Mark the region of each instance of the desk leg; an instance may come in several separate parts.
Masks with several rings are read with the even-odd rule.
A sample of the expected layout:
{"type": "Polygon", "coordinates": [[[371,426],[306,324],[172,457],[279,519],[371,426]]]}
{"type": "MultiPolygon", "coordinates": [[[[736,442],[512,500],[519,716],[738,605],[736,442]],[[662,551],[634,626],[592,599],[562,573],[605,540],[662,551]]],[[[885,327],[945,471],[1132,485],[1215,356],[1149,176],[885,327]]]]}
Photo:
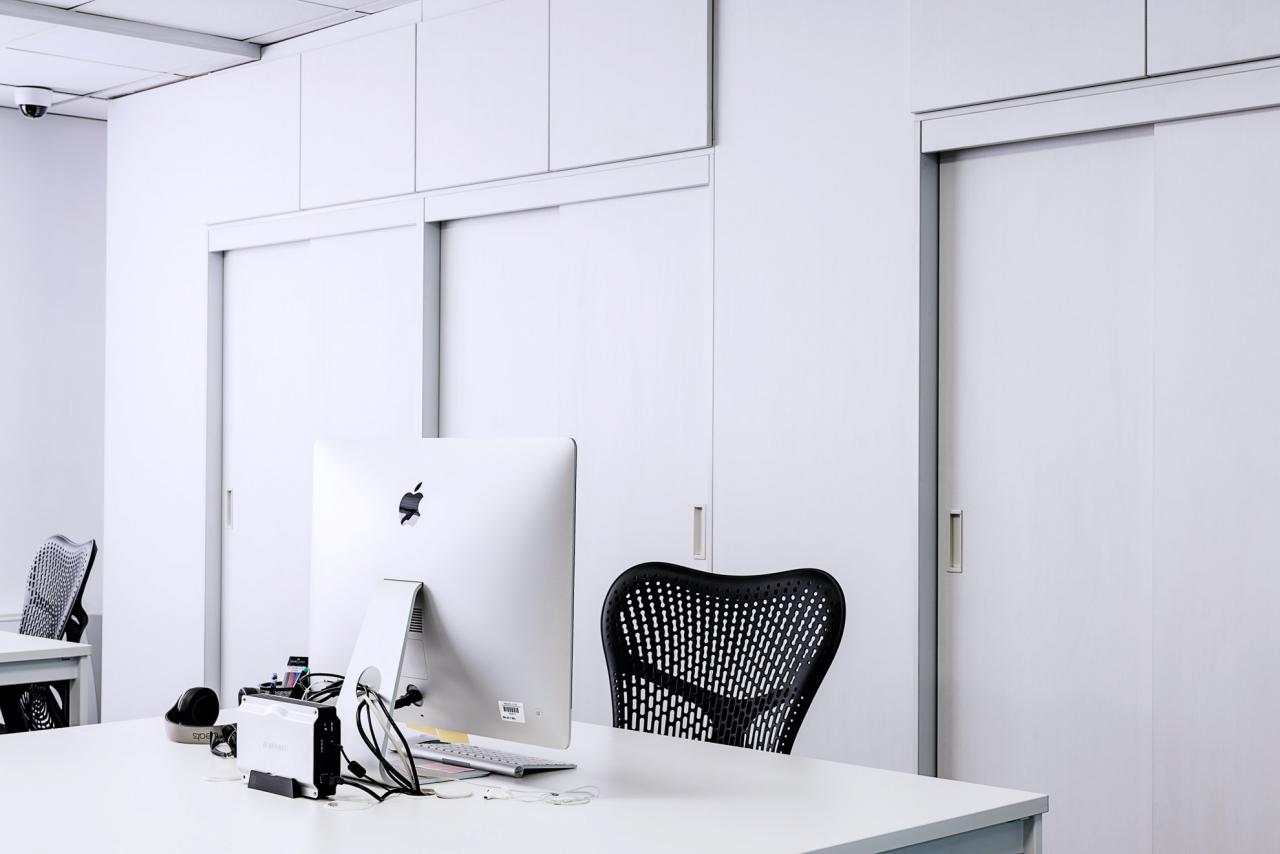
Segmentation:
{"type": "Polygon", "coordinates": [[[91,663],[88,656],[82,656],[77,659],[77,676],[71,681],[69,693],[68,723],[72,726],[78,726],[85,722],[89,719],[89,693],[88,689],[91,663]]]}
{"type": "Polygon", "coordinates": [[[1042,835],[1042,815],[1036,815],[1023,820],[1023,854],[1044,854],[1044,849],[1042,835]]]}

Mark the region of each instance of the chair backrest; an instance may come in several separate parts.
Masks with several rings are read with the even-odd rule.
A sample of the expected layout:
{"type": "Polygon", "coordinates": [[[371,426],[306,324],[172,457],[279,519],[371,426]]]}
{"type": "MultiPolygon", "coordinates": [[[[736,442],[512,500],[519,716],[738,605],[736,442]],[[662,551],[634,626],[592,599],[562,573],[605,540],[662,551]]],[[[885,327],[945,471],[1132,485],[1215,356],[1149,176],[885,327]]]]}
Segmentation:
{"type": "Polygon", "coordinates": [[[714,574],[666,563],[645,563],[624,571],[609,589],[602,611],[601,630],[612,690],[613,726],[789,754],[799,728],[839,646],[844,631],[845,605],[841,587],[831,575],[815,568],[748,576],[714,574]]]}
{"type": "MultiPolygon", "coordinates": [[[[96,555],[96,542],[74,543],[60,535],[54,535],[43,543],[34,559],[30,570],[19,630],[20,634],[47,638],[60,639],[66,635],[74,613],[83,611],[81,600],[87,579],[96,555]]],[[[78,641],[84,625],[78,622],[73,626],[76,637],[67,639],[78,641]]]]}
{"type": "MultiPolygon", "coordinates": [[[[43,543],[32,562],[18,633],[32,636],[79,641],[89,620],[81,602],[85,586],[96,555],[96,542],[75,543],[60,535],[55,535],[43,543]]],[[[59,728],[67,725],[69,693],[66,683],[35,683],[15,686],[0,686],[0,714],[4,719],[6,730],[12,732],[59,728]]]]}

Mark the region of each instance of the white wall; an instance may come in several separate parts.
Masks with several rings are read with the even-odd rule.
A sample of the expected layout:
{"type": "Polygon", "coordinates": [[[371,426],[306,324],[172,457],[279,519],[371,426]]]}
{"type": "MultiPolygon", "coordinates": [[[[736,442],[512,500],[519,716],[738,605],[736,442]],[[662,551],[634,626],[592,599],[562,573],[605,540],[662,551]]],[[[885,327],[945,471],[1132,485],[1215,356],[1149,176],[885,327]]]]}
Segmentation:
{"type": "Polygon", "coordinates": [[[915,237],[918,162],[915,126],[908,109],[908,4],[868,0],[805,0],[801,2],[727,2],[718,4],[715,185],[715,381],[714,542],[717,572],[746,573],[810,566],[826,569],[841,581],[849,608],[843,645],[797,739],[795,753],[916,771],[917,414],[919,332],[915,237]]]}
{"type": "Polygon", "coordinates": [[[16,110],[0,109],[0,320],[0,450],[0,598],[0,629],[16,631],[19,623],[3,619],[21,612],[29,566],[41,541],[57,532],[77,541],[97,539],[100,550],[82,601],[92,620],[86,639],[95,645],[93,665],[100,686],[103,575],[111,553],[103,534],[103,394],[105,210],[106,198],[106,125],[98,121],[51,115],[35,122],[21,117],[16,110]]]}
{"type": "MultiPolygon", "coordinates": [[[[0,616],[21,611],[29,565],[41,541],[59,532],[79,542],[94,538],[104,550],[102,524],[103,315],[106,176],[106,127],[102,122],[54,115],[32,122],[11,109],[0,109],[0,318],[0,437],[0,468],[5,486],[0,492],[0,616]]],[[[84,597],[87,612],[100,614],[104,558],[100,555],[84,597]]]]}
{"type": "Polygon", "coordinates": [[[206,450],[210,304],[206,223],[297,209],[298,203],[299,62],[296,56],[242,67],[113,102],[109,123],[105,461],[105,526],[115,565],[123,568],[104,589],[106,643],[112,651],[104,674],[103,717],[108,720],[160,714],[187,687],[205,683],[206,450]]]}

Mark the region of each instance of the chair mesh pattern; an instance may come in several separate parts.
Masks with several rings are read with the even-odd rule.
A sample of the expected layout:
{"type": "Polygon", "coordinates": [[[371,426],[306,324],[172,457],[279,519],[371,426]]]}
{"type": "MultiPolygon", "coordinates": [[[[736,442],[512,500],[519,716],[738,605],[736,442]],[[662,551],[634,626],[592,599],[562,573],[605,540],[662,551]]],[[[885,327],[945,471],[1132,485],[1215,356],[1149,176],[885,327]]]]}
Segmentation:
{"type": "MultiPolygon", "coordinates": [[[[87,622],[81,603],[84,586],[96,555],[96,544],[93,540],[79,545],[57,534],[42,545],[34,558],[29,575],[19,633],[30,636],[78,641],[87,622]]],[[[65,684],[33,683],[0,690],[0,714],[4,714],[8,730],[37,730],[66,726],[66,705],[69,693],[65,684]],[[19,720],[12,719],[15,712],[19,720]]]]}
{"type": "Polygon", "coordinates": [[[800,569],[755,576],[718,575],[664,563],[645,563],[625,571],[611,586],[602,611],[602,636],[610,677],[615,727],[784,753],[789,753],[806,712],[835,655],[843,633],[845,608],[842,590],[833,577],[818,569],[800,569]]]}

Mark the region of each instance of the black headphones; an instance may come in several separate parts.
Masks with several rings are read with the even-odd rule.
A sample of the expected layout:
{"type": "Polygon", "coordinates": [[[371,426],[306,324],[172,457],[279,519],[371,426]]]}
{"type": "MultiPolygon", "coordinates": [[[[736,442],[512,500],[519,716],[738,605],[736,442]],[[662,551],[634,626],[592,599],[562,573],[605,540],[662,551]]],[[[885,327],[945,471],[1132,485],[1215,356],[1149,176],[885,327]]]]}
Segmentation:
{"type": "Polygon", "coordinates": [[[220,704],[216,692],[206,687],[195,687],[184,691],[172,708],[166,713],[164,719],[166,732],[170,740],[179,743],[209,745],[212,739],[212,730],[220,711],[220,704]]]}

